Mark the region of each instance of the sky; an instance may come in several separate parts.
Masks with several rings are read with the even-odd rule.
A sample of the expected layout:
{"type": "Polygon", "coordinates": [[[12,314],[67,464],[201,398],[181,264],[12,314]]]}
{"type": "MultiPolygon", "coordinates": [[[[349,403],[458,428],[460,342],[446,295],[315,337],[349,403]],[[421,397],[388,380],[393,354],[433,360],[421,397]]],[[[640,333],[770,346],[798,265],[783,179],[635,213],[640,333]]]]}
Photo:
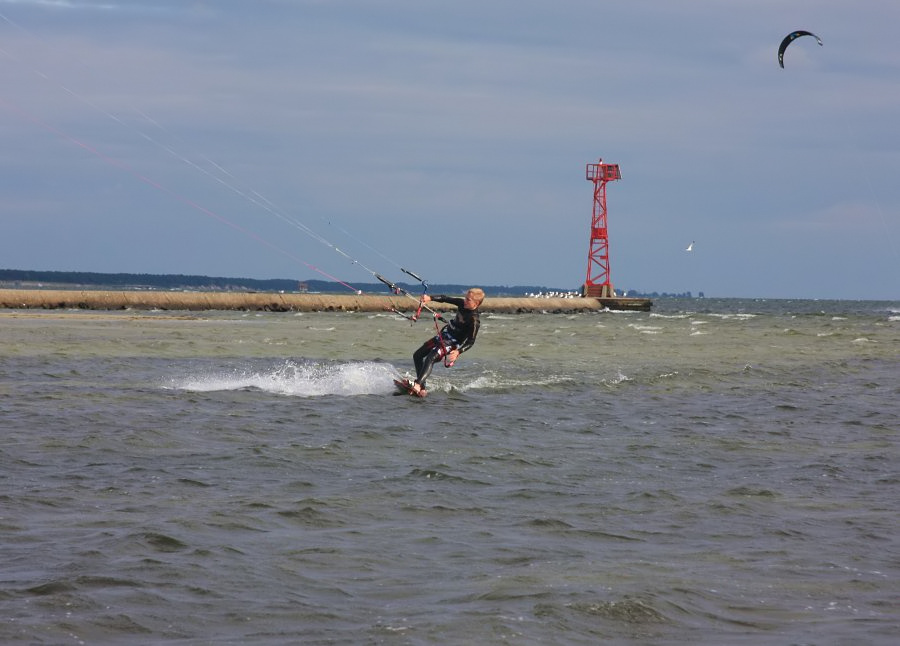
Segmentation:
{"type": "Polygon", "coordinates": [[[635,0],[615,4],[586,0],[383,0],[0,0],[0,268],[338,280],[349,284],[373,282],[373,272],[402,281],[404,267],[433,283],[580,288],[587,274],[593,191],[584,167],[599,160],[620,165],[622,180],[607,184],[610,278],[616,289],[727,297],[897,300],[900,288],[900,3],[884,0],[635,0]],[[799,38],[786,51],[782,70],[776,52],[783,36],[804,28],[823,39],[799,38]]]}

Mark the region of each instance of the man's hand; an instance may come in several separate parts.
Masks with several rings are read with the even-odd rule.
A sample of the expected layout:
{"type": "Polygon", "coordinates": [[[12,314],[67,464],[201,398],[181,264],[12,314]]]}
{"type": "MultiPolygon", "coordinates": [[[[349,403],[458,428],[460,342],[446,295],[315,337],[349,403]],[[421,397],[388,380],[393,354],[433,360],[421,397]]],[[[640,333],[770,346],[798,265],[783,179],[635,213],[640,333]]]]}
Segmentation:
{"type": "Polygon", "coordinates": [[[447,357],[449,364],[453,364],[458,359],[460,352],[457,350],[453,350],[448,353],[447,357]]]}

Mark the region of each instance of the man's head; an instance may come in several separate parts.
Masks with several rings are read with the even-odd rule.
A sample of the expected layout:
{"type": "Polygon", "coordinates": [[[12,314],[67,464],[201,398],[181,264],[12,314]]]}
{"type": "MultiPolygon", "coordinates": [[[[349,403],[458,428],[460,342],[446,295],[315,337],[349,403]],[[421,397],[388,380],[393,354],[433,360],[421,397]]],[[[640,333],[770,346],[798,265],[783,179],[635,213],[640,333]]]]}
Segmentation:
{"type": "Polygon", "coordinates": [[[470,288],[465,295],[465,307],[468,309],[476,309],[480,306],[484,299],[485,295],[483,290],[479,288],[470,288]]]}

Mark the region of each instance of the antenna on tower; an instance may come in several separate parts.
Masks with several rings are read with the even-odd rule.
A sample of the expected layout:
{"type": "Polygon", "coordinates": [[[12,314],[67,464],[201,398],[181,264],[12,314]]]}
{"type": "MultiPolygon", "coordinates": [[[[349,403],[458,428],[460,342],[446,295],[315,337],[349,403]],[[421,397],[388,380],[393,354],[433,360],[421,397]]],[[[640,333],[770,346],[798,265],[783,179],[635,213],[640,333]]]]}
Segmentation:
{"type": "Polygon", "coordinates": [[[607,221],[606,186],[607,182],[622,179],[618,164],[606,164],[599,158],[597,163],[587,163],[586,168],[586,179],[594,183],[594,197],[587,271],[585,284],[582,289],[583,295],[587,297],[608,298],[615,297],[614,287],[611,281],[608,249],[609,245],[607,221]]]}

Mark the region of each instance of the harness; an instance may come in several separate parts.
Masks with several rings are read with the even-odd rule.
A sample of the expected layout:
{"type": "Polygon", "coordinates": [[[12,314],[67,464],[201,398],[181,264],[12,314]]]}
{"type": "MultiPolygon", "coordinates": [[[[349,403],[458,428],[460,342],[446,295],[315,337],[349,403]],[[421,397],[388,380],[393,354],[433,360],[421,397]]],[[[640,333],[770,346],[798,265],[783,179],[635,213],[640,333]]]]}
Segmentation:
{"type": "MultiPolygon", "coordinates": [[[[441,318],[439,313],[435,312],[434,317],[434,322],[436,333],[435,337],[431,341],[431,348],[437,347],[439,358],[443,359],[444,366],[448,368],[452,366],[454,362],[449,360],[448,355],[455,347],[458,347],[458,343],[447,343],[448,339],[443,334],[437,320],[445,321],[441,318]]],[[[446,335],[455,342],[457,340],[448,334],[446,335]]]]}

